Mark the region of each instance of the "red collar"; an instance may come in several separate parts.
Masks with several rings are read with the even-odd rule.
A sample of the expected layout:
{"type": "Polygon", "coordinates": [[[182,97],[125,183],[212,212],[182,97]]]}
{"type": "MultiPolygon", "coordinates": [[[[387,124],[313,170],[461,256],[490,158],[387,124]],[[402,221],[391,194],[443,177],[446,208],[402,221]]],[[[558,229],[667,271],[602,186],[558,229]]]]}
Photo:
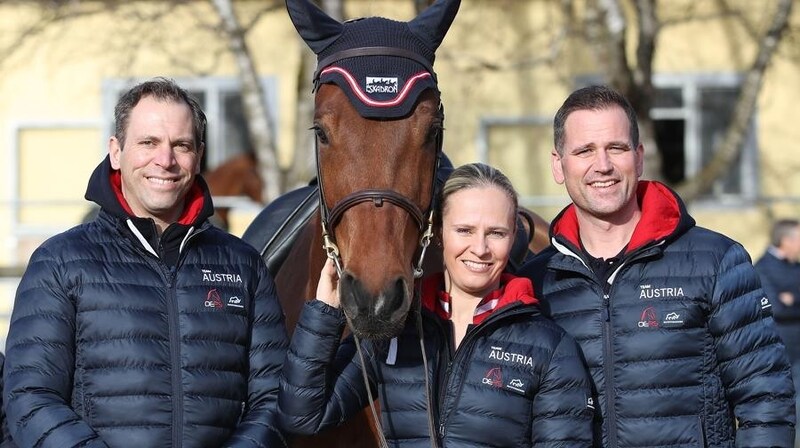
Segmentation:
{"type": "MultiPolygon", "coordinates": [[[[660,240],[672,234],[677,228],[681,218],[681,213],[677,198],[668,187],[658,182],[648,181],[640,181],[637,188],[637,196],[641,212],[641,216],[625,252],[629,253],[651,242],[660,240]]],[[[553,227],[553,234],[564,238],[576,247],[580,247],[579,227],[575,204],[567,207],[553,227]]]]}
{"type": "MultiPolygon", "coordinates": [[[[476,307],[473,321],[473,325],[479,325],[495,311],[515,303],[528,304],[537,304],[538,300],[534,296],[532,284],[528,278],[519,277],[509,274],[502,274],[499,288],[486,295],[476,307]]],[[[451,320],[451,296],[443,290],[444,280],[444,273],[437,273],[424,279],[421,288],[423,306],[445,320],[451,320]]]]}
{"type": "MultiPolygon", "coordinates": [[[[186,195],[184,209],[178,223],[184,225],[192,225],[201,213],[205,200],[202,189],[196,180],[186,195]]],[[[121,181],[121,174],[119,170],[111,170],[110,183],[116,197],[126,213],[133,217],[136,216],[130,207],[122,192],[121,181]]]]}

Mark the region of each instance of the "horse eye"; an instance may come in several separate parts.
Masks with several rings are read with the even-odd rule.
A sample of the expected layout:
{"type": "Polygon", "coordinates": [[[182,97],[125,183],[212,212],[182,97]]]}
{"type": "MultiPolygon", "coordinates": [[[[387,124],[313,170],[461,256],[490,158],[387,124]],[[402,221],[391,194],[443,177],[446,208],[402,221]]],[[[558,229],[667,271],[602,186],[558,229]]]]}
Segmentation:
{"type": "Polygon", "coordinates": [[[436,123],[430,127],[428,133],[426,137],[426,143],[435,143],[440,135],[444,129],[440,123],[436,123]]]}
{"type": "Polygon", "coordinates": [[[316,137],[319,143],[324,144],[328,144],[328,139],[326,134],[322,127],[318,125],[313,125],[310,129],[314,131],[316,137]]]}

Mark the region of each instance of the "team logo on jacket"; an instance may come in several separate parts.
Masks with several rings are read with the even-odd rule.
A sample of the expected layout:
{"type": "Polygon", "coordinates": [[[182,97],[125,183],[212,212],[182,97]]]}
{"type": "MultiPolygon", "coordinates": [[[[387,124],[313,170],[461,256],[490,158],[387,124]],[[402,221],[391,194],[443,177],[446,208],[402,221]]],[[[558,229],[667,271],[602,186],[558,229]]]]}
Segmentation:
{"type": "Polygon", "coordinates": [[[647,307],[642,311],[638,325],[639,328],[658,328],[659,324],[657,315],[656,311],[654,307],[647,307]]]}
{"type": "Polygon", "coordinates": [[[499,388],[503,388],[502,370],[499,366],[491,369],[483,376],[482,383],[494,387],[499,388]]]}
{"type": "Polygon", "coordinates": [[[206,282],[218,283],[219,282],[238,283],[242,283],[242,279],[240,274],[236,273],[224,273],[214,272],[208,269],[201,269],[203,275],[202,280],[206,282]]]}
{"type": "Polygon", "coordinates": [[[533,363],[532,357],[522,354],[514,353],[506,351],[504,348],[500,347],[492,346],[491,351],[489,355],[489,359],[491,359],[513,363],[520,364],[532,367],[533,363]]]}
{"type": "Polygon", "coordinates": [[[216,289],[213,289],[208,292],[207,297],[203,305],[207,308],[221,308],[224,306],[220,296],[216,289]]]}
{"type": "Polygon", "coordinates": [[[525,393],[525,385],[524,381],[518,378],[513,378],[506,386],[506,387],[513,390],[518,392],[525,393]]]}
{"type": "Polygon", "coordinates": [[[653,299],[664,298],[685,297],[682,286],[672,287],[665,287],[655,288],[650,284],[639,285],[640,289],[640,299],[653,299]]]}
{"type": "Polygon", "coordinates": [[[680,326],[684,324],[683,316],[680,312],[672,311],[667,313],[664,319],[663,324],[666,326],[680,326]]]}

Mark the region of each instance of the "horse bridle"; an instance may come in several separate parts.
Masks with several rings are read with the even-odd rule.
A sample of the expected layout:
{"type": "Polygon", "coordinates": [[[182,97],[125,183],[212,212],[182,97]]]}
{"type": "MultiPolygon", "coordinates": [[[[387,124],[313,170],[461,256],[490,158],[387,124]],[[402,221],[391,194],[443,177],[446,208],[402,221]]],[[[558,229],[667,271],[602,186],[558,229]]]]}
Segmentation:
{"type": "MultiPolygon", "coordinates": [[[[336,266],[337,272],[341,278],[343,271],[340,251],[333,235],[333,229],[342,217],[345,211],[358,204],[370,201],[376,207],[382,207],[385,202],[401,208],[411,216],[420,231],[419,255],[416,265],[412,266],[414,279],[420,278],[423,273],[422,266],[425,254],[433,236],[433,215],[435,206],[436,186],[436,177],[443,147],[443,128],[437,134],[435,161],[431,175],[431,194],[427,211],[424,211],[410,199],[394,190],[384,189],[365,189],[348,194],[329,209],[325,197],[321,173],[319,141],[315,138],[315,150],[317,177],[319,188],[320,209],[323,244],[326,256],[332,260],[336,266]]],[[[429,63],[415,53],[403,49],[391,47],[361,47],[341,51],[323,59],[319,64],[314,76],[314,91],[318,88],[320,72],[326,67],[340,60],[360,56],[392,56],[410,59],[423,65],[434,77],[432,68],[429,63]]],[[[439,116],[444,120],[444,109],[440,101],[439,106],[439,116]]]]}
{"type": "MultiPolygon", "coordinates": [[[[395,191],[387,189],[367,189],[350,193],[328,210],[325,199],[320,160],[319,140],[315,138],[315,152],[323,244],[326,256],[334,262],[339,279],[343,274],[341,256],[332,231],[345,212],[353,206],[366,202],[372,202],[375,207],[382,207],[385,202],[401,208],[409,214],[417,225],[421,235],[419,243],[420,249],[417,265],[412,266],[414,279],[422,277],[424,256],[433,236],[433,220],[437,187],[436,178],[442,154],[444,127],[437,133],[435,162],[431,174],[431,193],[427,212],[423,212],[420,207],[407,197],[395,191]]],[[[314,91],[318,90],[321,71],[328,66],[343,59],[361,56],[392,56],[410,59],[422,65],[436,81],[436,76],[429,62],[415,53],[403,49],[391,47],[359,47],[338,52],[321,60],[314,74],[314,91]]],[[[431,391],[428,373],[428,365],[422,329],[421,300],[415,305],[418,335],[423,360],[429,434],[434,448],[438,446],[430,395],[431,391]]],[[[380,419],[375,408],[375,401],[370,386],[360,339],[353,333],[354,340],[361,365],[362,378],[367,392],[370,408],[377,430],[381,447],[388,447],[383,431],[380,419]]],[[[444,108],[440,101],[438,109],[440,120],[444,121],[444,108]]],[[[349,318],[345,315],[349,326],[353,327],[349,318]]]]}

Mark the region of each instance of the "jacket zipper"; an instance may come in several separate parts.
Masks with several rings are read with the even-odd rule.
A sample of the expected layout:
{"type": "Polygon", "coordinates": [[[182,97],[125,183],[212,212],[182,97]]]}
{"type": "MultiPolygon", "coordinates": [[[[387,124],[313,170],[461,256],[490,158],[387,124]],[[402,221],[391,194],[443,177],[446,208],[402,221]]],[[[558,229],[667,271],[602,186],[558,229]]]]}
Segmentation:
{"type": "MultiPolygon", "coordinates": [[[[522,308],[492,315],[476,329],[467,332],[460,345],[450,357],[451,351],[451,337],[443,327],[439,324],[440,328],[444,334],[447,348],[448,362],[444,377],[440,380],[444,382],[439,391],[439,408],[440,412],[439,435],[440,442],[444,440],[446,433],[446,423],[452,409],[448,409],[446,413],[444,411],[444,400],[447,392],[450,388],[452,368],[463,352],[471,351],[471,347],[467,348],[475,338],[479,334],[485,331],[498,320],[511,316],[522,314],[531,313],[531,309],[522,308]]],[[[463,387],[464,381],[460,381],[459,388],[463,387]]]]}
{"type": "Polygon", "coordinates": [[[181,446],[183,426],[182,410],[183,398],[180,351],[180,337],[178,317],[179,313],[177,302],[175,275],[176,269],[171,267],[167,274],[169,293],[167,298],[168,304],[168,318],[170,334],[169,342],[170,350],[173,394],[172,395],[173,422],[172,429],[172,444],[173,448],[177,448],[181,446]]]}
{"type": "MultiPolygon", "coordinates": [[[[184,257],[185,252],[180,250],[174,267],[168,267],[156,256],[147,251],[139,244],[133,244],[134,248],[143,254],[145,260],[152,260],[152,265],[164,274],[165,282],[168,292],[167,299],[168,305],[167,310],[169,333],[169,340],[172,386],[172,448],[178,448],[182,447],[183,419],[183,392],[181,371],[179,317],[180,312],[177,302],[176,283],[177,269],[184,257]]],[[[186,238],[183,246],[188,246],[189,241],[206,230],[207,226],[192,231],[186,238]]]]}
{"type": "MultiPolygon", "coordinates": [[[[177,291],[176,278],[177,270],[180,265],[185,254],[184,250],[180,250],[174,266],[170,267],[167,273],[167,284],[169,291],[168,300],[168,318],[170,334],[170,350],[173,394],[172,399],[173,408],[172,443],[173,448],[178,448],[182,446],[183,424],[183,396],[181,354],[181,342],[179,320],[180,311],[177,301],[177,291]]],[[[184,245],[205,229],[199,229],[190,233],[186,238],[184,245]]]]}
{"type": "Polygon", "coordinates": [[[608,292],[604,291],[602,304],[603,320],[603,347],[604,353],[603,357],[604,361],[603,366],[605,378],[606,412],[606,420],[608,429],[609,446],[613,447],[617,446],[616,418],[615,411],[615,399],[613,375],[614,374],[613,363],[613,327],[611,321],[610,298],[608,292]]]}
{"type": "Polygon", "coordinates": [[[179,310],[176,301],[176,267],[168,267],[156,256],[135,245],[136,249],[140,250],[153,267],[162,273],[168,293],[166,297],[169,336],[168,341],[170,353],[170,365],[172,389],[171,405],[172,413],[171,447],[176,448],[181,447],[181,437],[183,429],[182,413],[182,404],[183,398],[181,376],[180,351],[180,337],[178,321],[179,310]]]}
{"type": "Polygon", "coordinates": [[[448,334],[448,329],[439,319],[433,318],[439,330],[445,345],[444,356],[440,356],[439,364],[446,362],[446,368],[443,370],[440,368],[436,370],[440,373],[437,375],[436,384],[438,389],[437,410],[435,414],[439,419],[438,432],[439,446],[443,440],[446,433],[445,423],[443,418],[444,402],[446,391],[446,385],[453,363],[452,339],[448,334]]]}
{"type": "MultiPolygon", "coordinates": [[[[617,276],[635,261],[645,258],[650,254],[651,250],[645,249],[634,252],[623,259],[609,277],[608,281],[601,283],[603,294],[602,306],[604,351],[603,360],[603,367],[605,379],[606,411],[606,419],[608,430],[609,447],[617,447],[618,443],[615,408],[614,371],[613,328],[611,305],[612,290],[617,276]]],[[[596,282],[600,280],[593,276],[596,282]]]]}
{"type": "Polygon", "coordinates": [[[554,267],[554,269],[568,270],[576,272],[593,280],[603,291],[601,312],[603,323],[602,337],[603,341],[603,369],[605,378],[604,387],[606,399],[606,410],[605,417],[609,446],[617,447],[617,438],[614,385],[613,376],[614,372],[613,351],[613,331],[611,305],[611,300],[613,285],[617,277],[622,271],[635,262],[653,255],[656,251],[656,247],[663,245],[666,241],[662,240],[651,245],[638,249],[624,258],[612,273],[607,282],[600,281],[582,258],[565,245],[559,244],[556,248],[563,254],[575,258],[587,269],[588,274],[568,267],[554,267]]]}

